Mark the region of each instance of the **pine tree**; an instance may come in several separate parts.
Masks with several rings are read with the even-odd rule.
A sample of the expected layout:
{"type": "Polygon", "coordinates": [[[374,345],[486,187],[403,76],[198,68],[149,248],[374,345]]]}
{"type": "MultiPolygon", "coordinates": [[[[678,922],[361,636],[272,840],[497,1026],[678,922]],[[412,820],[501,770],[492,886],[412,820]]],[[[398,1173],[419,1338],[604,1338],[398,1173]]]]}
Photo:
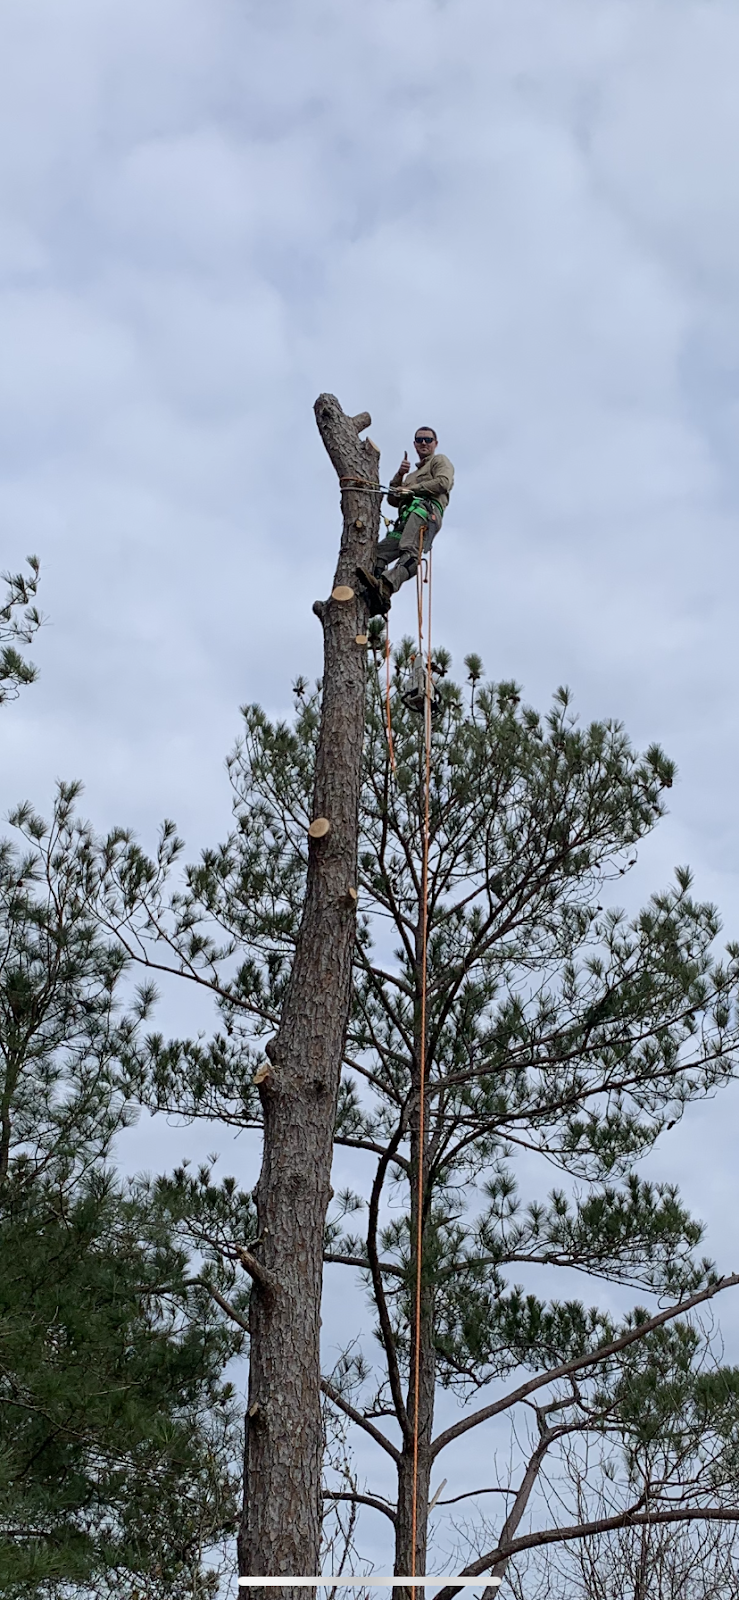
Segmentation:
{"type": "Polygon", "coordinates": [[[3,1595],[28,1598],[70,1593],[163,1596],[174,1591],[199,1597],[215,1591],[217,1571],[209,1553],[233,1528],[235,1508],[231,1467],[236,1451],[232,1392],[223,1381],[223,1366],[241,1344],[237,1330],[214,1323],[212,1295],[194,1279],[189,1253],[179,1240],[173,1207],[160,1204],[153,1185],[123,1184],[112,1169],[113,1142],[132,1117],[125,1066],[150,1003],[144,991],[124,1004],[127,959],[96,928],[90,906],[93,883],[91,839],[73,818],[77,789],[61,787],[50,827],[25,806],[11,818],[17,837],[0,842],[0,1513],[0,1585],[3,1595]]]}
{"type": "MultiPolygon", "coordinates": [[[[390,759],[380,681],[383,651],[376,631],[367,707],[354,994],[335,1140],[375,1158],[369,1190],[341,1197],[327,1229],[325,1260],[364,1279],[376,1314],[382,1369],[353,1354],[323,1384],[331,1404],[395,1463],[398,1497],[385,1508],[395,1527],[397,1572],[425,1571],[431,1473],[444,1448],[497,1416],[535,1415],[534,1437],[493,1547],[478,1553],[476,1571],[502,1573],[524,1537],[520,1530],[545,1463],[573,1432],[593,1429],[619,1447],[628,1436],[628,1395],[647,1378],[674,1318],[728,1286],[696,1252],[702,1234],[673,1188],[640,1179],[635,1166],[690,1102],[719,1088],[736,1070],[739,949],[717,958],[718,914],[693,896],[686,868],[634,917],[617,908],[616,892],[641,842],[659,821],[675,770],[657,746],[640,755],[615,721],[578,726],[566,691],[558,692],[546,720],[524,704],[514,683],[486,684],[478,658],[468,658],[469,693],[445,678],[440,688],[431,759],[426,1119],[422,1139],[419,1125],[422,931],[420,870],[425,770],[422,720],[401,701],[402,678],[414,647],[407,641],[396,658],[392,713],[395,768],[390,759]],[[638,1308],[619,1323],[596,1303],[523,1291],[516,1274],[540,1268],[581,1275],[669,1301],[659,1314],[638,1308]],[[438,1390],[456,1393],[464,1407],[455,1423],[434,1433],[438,1390]],[[413,1313],[419,1192],[423,1246],[420,1322],[413,1313]],[[418,1473],[414,1474],[413,1419],[416,1343],[420,1376],[418,1473]],[[411,1541],[413,1492],[419,1509],[415,1553],[411,1541]]],[[[299,680],[295,722],[273,725],[256,706],[246,710],[243,740],[230,761],[236,827],[227,841],[185,872],[185,887],[172,894],[170,877],[180,846],[167,828],[157,860],[149,860],[126,834],[112,835],[103,851],[107,922],[139,958],[213,987],[223,1023],[211,1041],[165,1041],[154,1034],[141,1065],[141,1093],[148,1104],[256,1128],[265,1080],[280,1084],[263,1052],[281,1016],[301,914],[320,695],[299,680]]],[[[731,1427],[735,1378],[725,1374],[728,1413],[717,1425],[731,1427]]],[[[244,1243],[257,1262],[264,1245],[257,1232],[244,1243]]]]}

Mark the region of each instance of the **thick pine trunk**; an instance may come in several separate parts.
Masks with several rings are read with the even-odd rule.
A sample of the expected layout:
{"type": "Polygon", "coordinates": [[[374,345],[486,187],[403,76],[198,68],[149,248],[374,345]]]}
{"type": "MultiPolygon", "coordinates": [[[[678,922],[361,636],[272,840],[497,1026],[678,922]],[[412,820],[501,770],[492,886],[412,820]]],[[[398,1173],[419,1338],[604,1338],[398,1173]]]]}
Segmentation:
{"type": "MultiPolygon", "coordinates": [[[[260,1086],[264,1117],[263,1159],[256,1195],[259,1240],[250,1313],[250,1367],[244,1471],[244,1510],[239,1542],[240,1575],[306,1576],[320,1570],[322,1430],[320,1395],[320,1315],[324,1226],[329,1198],[335,1112],[350,1001],[355,931],[358,823],[365,711],[366,647],[356,639],[366,633],[367,606],[357,593],[351,599],[330,599],[315,606],[324,630],[323,696],[312,816],[328,819],[329,831],[310,839],[306,894],[291,978],[278,1033],[267,1049],[271,1070],[260,1086]]],[[[369,415],[347,418],[333,396],[323,395],[315,405],[318,428],[339,477],[377,486],[379,452],[358,433],[370,423],[369,415]]],[[[379,526],[380,497],[355,486],[342,488],[343,530],[334,586],[356,587],[355,567],[372,560],[379,526]]],[[[305,1592],[286,1585],[278,1594],[303,1599],[305,1592]]],[[[246,1592],[274,1600],[274,1591],[253,1589],[246,1592]]]]}

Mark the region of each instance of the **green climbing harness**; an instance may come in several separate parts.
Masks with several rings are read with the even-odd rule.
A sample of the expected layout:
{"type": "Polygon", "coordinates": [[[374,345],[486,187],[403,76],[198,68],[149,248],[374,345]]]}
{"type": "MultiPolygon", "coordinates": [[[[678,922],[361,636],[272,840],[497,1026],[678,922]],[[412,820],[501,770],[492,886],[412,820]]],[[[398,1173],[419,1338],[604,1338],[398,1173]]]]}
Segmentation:
{"type": "Polygon", "coordinates": [[[394,525],[388,529],[387,537],[399,541],[409,517],[414,513],[427,520],[430,505],[435,510],[440,525],[443,518],[443,507],[430,496],[422,496],[414,495],[407,501],[402,503],[398,510],[398,514],[394,525]]]}

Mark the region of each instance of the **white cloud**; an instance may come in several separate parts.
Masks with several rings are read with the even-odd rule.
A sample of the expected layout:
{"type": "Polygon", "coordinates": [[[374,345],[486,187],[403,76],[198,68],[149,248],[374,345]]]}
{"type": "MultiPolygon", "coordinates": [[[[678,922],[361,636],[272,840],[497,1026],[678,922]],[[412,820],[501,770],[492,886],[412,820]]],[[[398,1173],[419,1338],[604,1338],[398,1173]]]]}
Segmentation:
{"type": "MultiPolygon", "coordinates": [[[[638,740],[661,739],[681,764],[672,817],[645,854],[640,886],[663,882],[673,859],[691,859],[737,932],[739,676],[736,651],[739,250],[735,175],[739,17],[733,0],[371,0],[357,7],[344,0],[158,0],[6,0],[0,19],[0,520],[6,565],[38,549],[49,626],[35,651],[43,676],[3,718],[5,806],[25,792],[47,807],[55,775],[84,776],[97,822],[133,821],[151,838],[159,816],[175,814],[195,847],[223,832],[229,805],[222,765],[245,698],[284,708],[294,674],[320,670],[320,633],[309,604],[331,582],[338,531],[337,489],[314,429],[312,399],[328,387],[353,411],[368,407],[389,473],[421,420],[434,424],[457,467],[457,487],[435,557],[436,632],[461,655],[477,647],[494,673],[517,676],[539,703],[562,680],[571,682],[585,715],[622,715],[638,740]]],[[[721,1249],[720,1213],[735,1192],[728,1148],[722,1177],[699,1187],[688,1139],[679,1158],[699,1207],[703,1193],[721,1249]]],[[[396,634],[412,627],[412,601],[402,596],[392,617],[396,634]]],[[[695,1126],[711,1140],[711,1108],[695,1126]]]]}

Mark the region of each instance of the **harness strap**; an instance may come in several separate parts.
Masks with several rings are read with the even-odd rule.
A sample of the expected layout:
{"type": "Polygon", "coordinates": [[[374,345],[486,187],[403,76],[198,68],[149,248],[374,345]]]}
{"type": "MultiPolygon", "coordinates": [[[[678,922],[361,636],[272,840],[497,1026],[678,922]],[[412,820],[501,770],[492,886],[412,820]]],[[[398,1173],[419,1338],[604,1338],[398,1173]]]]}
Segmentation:
{"type": "Polygon", "coordinates": [[[415,513],[420,516],[428,516],[430,506],[438,517],[439,522],[443,521],[444,509],[431,495],[418,494],[413,496],[408,502],[403,502],[399,508],[394,530],[387,536],[399,539],[410,516],[415,513]]]}

